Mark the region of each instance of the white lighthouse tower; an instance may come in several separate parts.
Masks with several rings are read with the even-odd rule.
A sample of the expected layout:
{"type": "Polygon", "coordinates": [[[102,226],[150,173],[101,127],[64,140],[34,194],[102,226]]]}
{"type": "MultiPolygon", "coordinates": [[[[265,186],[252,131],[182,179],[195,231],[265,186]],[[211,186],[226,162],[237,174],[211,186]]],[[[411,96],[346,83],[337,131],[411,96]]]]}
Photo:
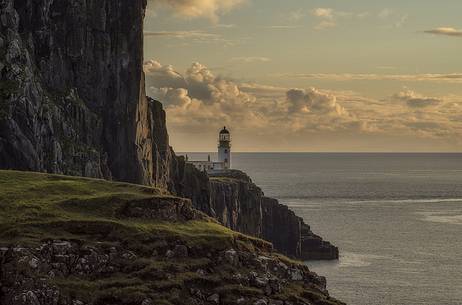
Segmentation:
{"type": "Polygon", "coordinates": [[[224,169],[230,169],[231,165],[231,139],[230,132],[224,127],[220,132],[218,142],[219,142],[218,147],[218,161],[223,163],[224,165],[224,169]]]}

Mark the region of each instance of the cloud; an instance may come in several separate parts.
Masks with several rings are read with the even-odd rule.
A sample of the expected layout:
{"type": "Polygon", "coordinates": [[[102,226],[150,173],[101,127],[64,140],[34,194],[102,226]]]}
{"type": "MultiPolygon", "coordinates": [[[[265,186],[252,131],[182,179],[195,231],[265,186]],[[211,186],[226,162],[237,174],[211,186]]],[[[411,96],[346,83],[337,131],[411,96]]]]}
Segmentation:
{"type": "Polygon", "coordinates": [[[151,37],[149,36],[158,37],[171,37],[183,39],[189,38],[206,39],[216,39],[220,37],[220,35],[210,33],[201,31],[145,31],[144,34],[145,37],[151,37]]]}
{"type": "Polygon", "coordinates": [[[338,128],[344,130],[353,128],[362,124],[351,124],[358,120],[349,114],[347,110],[339,104],[334,95],[314,88],[306,89],[293,89],[248,83],[241,83],[215,75],[208,67],[196,62],[181,75],[170,65],[162,65],[156,61],[152,60],[145,63],[145,67],[148,91],[153,97],[163,101],[174,129],[180,129],[184,131],[197,129],[204,126],[205,122],[217,128],[225,123],[240,129],[251,128],[265,132],[268,127],[283,130],[334,130],[338,128]]]}
{"type": "Polygon", "coordinates": [[[148,94],[163,102],[168,115],[169,128],[174,135],[182,134],[184,139],[197,138],[197,134],[212,133],[224,125],[228,126],[250,145],[262,141],[268,145],[272,143],[290,143],[289,148],[301,143],[295,139],[309,139],[315,137],[337,139],[361,137],[387,138],[402,137],[409,139],[457,139],[462,135],[460,96],[436,97],[429,97],[407,89],[383,99],[368,98],[350,91],[331,91],[308,87],[304,89],[290,88],[245,82],[216,75],[206,66],[200,63],[193,63],[186,71],[179,73],[170,65],[163,65],[157,61],[149,60],[145,64],[148,94]]]}
{"type": "Polygon", "coordinates": [[[182,75],[174,70],[173,66],[169,65],[162,66],[160,63],[154,60],[149,60],[144,63],[144,70],[146,74],[147,80],[151,85],[157,88],[184,88],[186,85],[186,81],[182,75]]]}
{"type": "Polygon", "coordinates": [[[334,10],[330,8],[316,8],[311,11],[311,14],[316,17],[320,19],[322,19],[315,27],[316,30],[321,30],[335,27],[336,25],[334,14],[334,10]]]}
{"type": "Polygon", "coordinates": [[[195,18],[202,17],[210,19],[214,22],[218,21],[220,15],[222,15],[230,11],[240,5],[246,2],[246,0],[149,0],[157,7],[165,7],[171,9],[177,16],[189,18],[195,18]]]}
{"type": "Polygon", "coordinates": [[[354,19],[361,20],[371,15],[368,11],[358,12],[338,11],[331,8],[316,8],[311,11],[311,15],[321,20],[313,27],[317,30],[322,30],[330,28],[336,27],[339,21],[347,19],[354,19]]]}
{"type": "Polygon", "coordinates": [[[440,105],[443,101],[440,99],[428,97],[423,96],[411,90],[407,90],[398,93],[393,96],[393,99],[405,102],[409,107],[414,108],[424,108],[429,107],[436,106],[440,105]]]}
{"type": "Polygon", "coordinates": [[[290,12],[288,16],[288,19],[291,21],[295,21],[295,22],[299,21],[305,17],[306,15],[306,14],[303,9],[298,9],[298,10],[290,12]]]}
{"type": "Polygon", "coordinates": [[[233,62],[246,63],[244,64],[255,63],[261,63],[270,62],[271,60],[270,58],[266,57],[235,57],[231,58],[232,63],[233,62]]]}
{"type": "Polygon", "coordinates": [[[284,30],[285,29],[293,29],[300,28],[300,26],[292,25],[269,25],[271,26],[267,26],[264,28],[271,29],[276,29],[276,30],[280,29],[284,30]]]}
{"type": "Polygon", "coordinates": [[[424,31],[424,33],[438,35],[442,35],[456,37],[462,37],[462,30],[458,30],[454,28],[450,27],[441,27],[436,29],[428,30],[424,31]]]}
{"type": "Polygon", "coordinates": [[[386,19],[393,15],[393,10],[386,8],[384,9],[383,9],[378,13],[378,17],[381,19],[386,19]]]}
{"type": "Polygon", "coordinates": [[[215,28],[219,28],[228,29],[234,28],[237,26],[234,24],[218,24],[214,25],[215,28]]]}
{"type": "Polygon", "coordinates": [[[462,73],[442,74],[354,74],[350,73],[332,74],[321,74],[299,73],[295,74],[291,73],[287,73],[283,74],[277,74],[273,76],[284,78],[291,78],[314,79],[320,80],[341,81],[362,81],[366,80],[371,81],[413,81],[418,82],[422,81],[437,82],[460,83],[462,82],[462,73]]]}
{"type": "Polygon", "coordinates": [[[145,31],[143,35],[147,38],[167,38],[180,39],[188,42],[201,43],[219,43],[225,45],[233,45],[235,42],[225,39],[221,35],[213,33],[202,31],[191,30],[189,31],[145,31]]]}
{"type": "Polygon", "coordinates": [[[312,15],[317,17],[332,20],[334,19],[334,10],[330,8],[317,8],[311,11],[312,15]]]}
{"type": "Polygon", "coordinates": [[[307,89],[309,90],[294,89],[288,90],[286,96],[287,96],[288,108],[289,113],[304,113],[327,114],[331,114],[340,116],[349,115],[345,108],[338,104],[335,96],[322,92],[314,88],[307,89]]]}
{"type": "Polygon", "coordinates": [[[316,30],[322,30],[330,28],[336,27],[337,24],[335,22],[331,21],[324,20],[317,24],[315,27],[316,30]]]}

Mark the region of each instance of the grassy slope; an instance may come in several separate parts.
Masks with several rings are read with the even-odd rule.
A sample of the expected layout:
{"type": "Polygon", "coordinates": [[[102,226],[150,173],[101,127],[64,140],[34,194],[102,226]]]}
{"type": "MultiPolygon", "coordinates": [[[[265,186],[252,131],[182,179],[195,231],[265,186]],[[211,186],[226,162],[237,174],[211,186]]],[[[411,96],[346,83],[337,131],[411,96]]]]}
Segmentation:
{"type": "MultiPolygon", "coordinates": [[[[223,284],[223,279],[231,277],[236,271],[232,266],[222,266],[215,273],[205,279],[194,272],[199,269],[214,268],[213,259],[199,253],[214,253],[232,248],[236,248],[245,251],[267,251],[269,243],[231,231],[210,219],[181,222],[169,222],[131,218],[121,218],[117,216],[118,209],[128,201],[156,196],[169,197],[163,190],[148,187],[91,179],[35,173],[0,170],[0,246],[9,245],[36,246],[50,239],[62,239],[108,247],[117,246],[137,253],[138,259],[125,267],[125,271],[121,274],[116,273],[108,277],[88,279],[80,277],[58,277],[53,281],[60,289],[85,301],[97,304],[107,304],[106,298],[116,299],[118,304],[137,304],[147,296],[157,300],[165,300],[158,304],[185,304],[186,300],[183,296],[185,283],[204,281],[206,286],[217,287],[215,291],[229,295],[260,295],[257,289],[227,284],[223,284]],[[165,252],[165,244],[174,245],[179,243],[187,245],[194,254],[187,258],[173,260],[168,260],[162,255],[153,257],[153,249],[160,249],[165,252]],[[170,278],[161,277],[167,273],[172,274],[170,278]]],[[[284,293],[288,295],[299,295],[300,286],[289,286],[284,293]]],[[[333,300],[326,300],[326,304],[338,304],[333,300]]],[[[288,259],[279,257],[291,264],[288,259]]]]}
{"type": "Polygon", "coordinates": [[[213,221],[193,221],[185,223],[176,223],[137,219],[121,219],[116,216],[116,211],[127,201],[155,196],[170,197],[163,190],[136,185],[92,179],[36,173],[9,171],[0,171],[0,243],[12,243],[33,244],[38,243],[45,239],[70,238],[79,239],[84,232],[76,232],[73,224],[80,225],[90,232],[94,229],[98,234],[103,235],[107,229],[120,231],[117,240],[126,240],[132,235],[153,234],[157,236],[162,235],[167,235],[178,238],[192,244],[198,242],[208,242],[217,239],[222,241],[235,239],[236,235],[240,235],[217,224],[213,221]]]}

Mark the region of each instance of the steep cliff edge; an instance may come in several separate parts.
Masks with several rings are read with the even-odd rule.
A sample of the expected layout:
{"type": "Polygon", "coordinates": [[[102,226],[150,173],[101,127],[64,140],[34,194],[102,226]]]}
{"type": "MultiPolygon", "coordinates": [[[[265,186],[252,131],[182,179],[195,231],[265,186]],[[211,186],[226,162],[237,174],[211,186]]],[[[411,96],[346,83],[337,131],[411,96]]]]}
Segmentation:
{"type": "Polygon", "coordinates": [[[190,200],[170,196],[160,189],[84,178],[0,170],[0,304],[17,305],[221,305],[251,305],[260,304],[283,305],[339,305],[344,304],[329,296],[324,278],[309,271],[307,267],[274,253],[269,243],[231,231],[192,208],[190,200]]]}
{"type": "Polygon", "coordinates": [[[211,194],[210,204],[216,218],[224,225],[242,233],[262,238],[272,243],[277,250],[292,257],[307,260],[334,260],[339,258],[338,248],[313,233],[307,224],[286,206],[281,204],[275,199],[265,197],[260,188],[254,184],[246,174],[236,169],[213,175],[210,177],[211,194]]]}
{"type": "Polygon", "coordinates": [[[143,23],[146,0],[119,1],[105,0],[67,1],[57,0],[3,0],[0,6],[0,167],[94,177],[99,177],[143,184],[152,184],[153,176],[151,128],[149,118],[149,105],[145,95],[143,67],[143,23]]]}

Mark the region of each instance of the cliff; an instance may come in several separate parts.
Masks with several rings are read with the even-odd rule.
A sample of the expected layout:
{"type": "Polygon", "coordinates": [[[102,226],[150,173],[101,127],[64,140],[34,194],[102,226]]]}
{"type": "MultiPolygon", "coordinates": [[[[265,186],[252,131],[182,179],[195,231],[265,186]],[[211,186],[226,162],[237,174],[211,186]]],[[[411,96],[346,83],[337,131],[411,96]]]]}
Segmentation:
{"type": "Polygon", "coordinates": [[[216,218],[224,225],[234,230],[270,241],[278,251],[295,258],[307,260],[315,259],[320,260],[334,260],[339,258],[338,248],[313,233],[307,224],[286,206],[281,204],[275,199],[265,197],[260,188],[256,186],[246,174],[237,170],[231,170],[226,172],[214,175],[210,178],[211,194],[210,204],[216,218]]]}
{"type": "Polygon", "coordinates": [[[209,177],[185,162],[183,158],[176,156],[169,144],[165,113],[160,102],[145,97],[143,65],[143,21],[146,3],[142,0],[125,1],[101,0],[70,1],[66,0],[3,0],[0,6],[0,168],[25,170],[109,179],[159,187],[168,190],[173,194],[191,199],[195,208],[217,219],[231,229],[270,241],[282,252],[295,257],[333,259],[339,257],[336,248],[314,235],[302,221],[286,208],[265,197],[244,173],[234,177],[209,177]]]}
{"type": "Polygon", "coordinates": [[[143,23],[146,0],[123,1],[101,0],[71,1],[31,0],[18,1],[5,0],[0,3],[0,76],[0,168],[10,168],[93,177],[98,177],[143,184],[152,184],[154,175],[153,152],[149,103],[145,96],[143,66],[143,23]]]}
{"type": "Polygon", "coordinates": [[[231,231],[193,208],[190,200],[171,196],[161,189],[91,179],[24,172],[0,171],[0,304],[17,305],[208,305],[216,304],[231,305],[269,304],[274,305],[343,305],[328,295],[324,278],[309,271],[307,267],[274,253],[269,243],[231,231]]]}

